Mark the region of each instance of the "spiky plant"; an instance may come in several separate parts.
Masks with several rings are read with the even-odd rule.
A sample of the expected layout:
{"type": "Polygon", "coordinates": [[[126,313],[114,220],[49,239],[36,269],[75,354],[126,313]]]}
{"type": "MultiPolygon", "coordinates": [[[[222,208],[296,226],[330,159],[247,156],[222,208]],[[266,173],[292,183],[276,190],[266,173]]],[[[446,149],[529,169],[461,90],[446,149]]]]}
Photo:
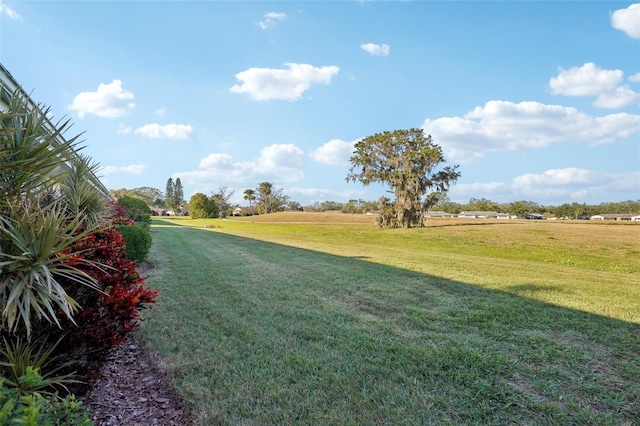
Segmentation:
{"type": "Polygon", "coordinates": [[[61,373],[70,366],[72,362],[59,363],[54,354],[57,347],[62,339],[52,344],[44,341],[39,344],[17,337],[12,339],[3,338],[4,345],[0,347],[0,370],[3,384],[8,387],[14,388],[23,393],[36,392],[52,396],[57,394],[58,388],[63,388],[68,392],[67,384],[82,383],[75,378],[74,373],[61,373]],[[37,381],[25,381],[24,378],[30,376],[30,370],[37,372],[37,381]]]}
{"type": "Polygon", "coordinates": [[[74,265],[85,261],[79,253],[73,251],[73,245],[87,236],[92,230],[81,230],[80,217],[70,217],[60,204],[44,208],[35,202],[30,205],[14,207],[8,210],[9,215],[0,216],[0,304],[3,328],[13,331],[20,325],[24,325],[28,337],[31,333],[31,313],[58,324],[57,309],[72,320],[73,313],[79,305],[68,295],[58,280],[63,277],[81,285],[97,288],[95,280],[74,265]]]}
{"type": "Polygon", "coordinates": [[[0,194],[0,210],[6,209],[10,205],[20,204],[25,198],[36,196],[56,185],[64,178],[68,163],[78,149],[77,136],[68,140],[63,138],[62,134],[69,125],[69,121],[61,122],[53,127],[46,116],[50,113],[49,108],[33,107],[27,101],[16,94],[10,97],[8,110],[0,113],[0,194]]]}
{"type": "Polygon", "coordinates": [[[79,157],[78,136],[66,140],[62,135],[69,126],[69,120],[54,125],[48,120],[49,109],[33,104],[17,91],[12,95],[0,88],[0,95],[9,108],[0,112],[0,311],[2,328],[14,332],[23,327],[29,338],[32,330],[31,314],[59,324],[57,317],[59,310],[72,321],[72,316],[78,305],[66,292],[58,280],[64,277],[79,285],[95,287],[95,280],[75,267],[79,262],[86,262],[79,253],[74,252],[73,246],[94,230],[101,204],[96,200],[100,193],[108,193],[93,174],[94,168],[87,157],[79,157]],[[78,183],[82,178],[93,190],[78,183]]]}
{"type": "Polygon", "coordinates": [[[91,227],[105,223],[106,198],[97,189],[92,180],[99,168],[99,164],[95,163],[88,156],[80,155],[72,161],[71,160],[66,174],[60,185],[60,193],[68,211],[73,216],[77,216],[81,218],[82,224],[86,227],[91,227]]]}

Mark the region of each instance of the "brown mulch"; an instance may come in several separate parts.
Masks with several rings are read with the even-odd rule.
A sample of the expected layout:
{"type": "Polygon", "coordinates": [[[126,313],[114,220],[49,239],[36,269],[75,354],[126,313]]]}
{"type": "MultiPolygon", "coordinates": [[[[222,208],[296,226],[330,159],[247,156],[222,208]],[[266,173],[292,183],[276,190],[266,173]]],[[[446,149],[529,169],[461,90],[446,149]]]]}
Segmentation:
{"type": "MultiPolygon", "coordinates": [[[[111,349],[100,368],[97,379],[92,382],[90,388],[84,396],[80,398],[91,413],[91,418],[96,426],[145,426],[149,425],[172,426],[184,426],[193,424],[182,401],[175,392],[168,377],[161,369],[157,358],[149,349],[136,332],[132,332],[123,343],[111,349]]],[[[136,268],[141,276],[154,268],[153,263],[145,262],[136,268]]]]}
{"type": "Polygon", "coordinates": [[[168,378],[159,367],[156,357],[152,354],[134,331],[125,342],[111,349],[99,372],[99,376],[92,384],[91,388],[82,399],[91,412],[91,418],[97,426],[145,426],[149,425],[180,426],[192,424],[183,403],[174,391],[168,378]]]}

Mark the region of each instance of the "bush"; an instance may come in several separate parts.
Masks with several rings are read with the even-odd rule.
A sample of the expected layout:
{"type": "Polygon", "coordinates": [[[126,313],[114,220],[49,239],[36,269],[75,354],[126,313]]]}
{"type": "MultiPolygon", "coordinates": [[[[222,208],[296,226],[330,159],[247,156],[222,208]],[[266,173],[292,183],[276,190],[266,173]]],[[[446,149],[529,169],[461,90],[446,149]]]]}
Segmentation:
{"type": "Polygon", "coordinates": [[[151,214],[151,210],[144,200],[128,196],[125,196],[118,199],[118,203],[124,210],[126,216],[134,221],[138,221],[142,220],[143,215],[147,214],[149,215],[151,214]]]}
{"type": "Polygon", "coordinates": [[[94,278],[98,284],[100,292],[78,285],[71,279],[64,281],[63,285],[68,294],[82,306],[71,321],[60,317],[61,328],[41,321],[34,329],[35,337],[54,339],[64,337],[56,353],[68,360],[76,361],[83,375],[90,373],[96,362],[100,362],[108,349],[124,341],[126,337],[140,322],[140,310],[149,308],[154,302],[159,292],[150,288],[136,270],[136,263],[126,258],[124,240],[121,233],[113,227],[107,227],[85,238],[74,247],[75,251],[81,251],[83,258],[96,263],[97,265],[78,263],[77,268],[94,278]]]}
{"type": "MultiPolygon", "coordinates": [[[[98,290],[77,284],[71,276],[59,281],[68,296],[74,299],[80,307],[71,319],[66,318],[62,311],[58,312],[59,327],[43,318],[35,319],[33,326],[32,341],[44,341],[53,342],[61,340],[53,355],[57,356],[59,361],[68,365],[56,372],[57,376],[66,374],[73,368],[82,377],[88,378],[93,376],[103,361],[108,349],[124,341],[128,334],[137,327],[141,319],[139,311],[149,308],[155,301],[159,291],[151,289],[137,271],[135,262],[126,258],[124,240],[121,233],[114,227],[109,226],[94,232],[72,246],[72,253],[80,253],[72,259],[77,270],[82,271],[97,282],[98,290]]],[[[76,393],[81,392],[84,385],[77,382],[70,391],[76,393]]]]}
{"type": "Polygon", "coordinates": [[[145,225],[147,228],[150,227],[151,223],[151,216],[153,215],[149,214],[146,213],[142,215],[140,220],[139,223],[145,225]]]}
{"type": "MultiPolygon", "coordinates": [[[[90,419],[88,410],[83,406],[81,401],[76,400],[75,395],[69,395],[62,399],[56,395],[46,396],[32,389],[23,390],[13,387],[5,387],[4,379],[0,377],[0,425],[71,426],[94,425],[90,419]]],[[[29,367],[25,375],[19,378],[20,383],[27,388],[31,386],[37,387],[43,379],[37,369],[29,367]]]]}
{"type": "MultiPolygon", "coordinates": [[[[107,349],[123,341],[128,333],[136,327],[140,319],[139,310],[144,309],[154,303],[159,291],[150,288],[136,270],[136,263],[126,257],[125,246],[123,236],[117,229],[110,227],[84,240],[85,257],[104,265],[103,267],[89,267],[85,272],[96,279],[104,293],[94,293],[85,292],[84,297],[78,296],[78,300],[84,309],[75,317],[79,332],[92,348],[103,348],[107,349]]],[[[77,330],[71,330],[75,335],[77,330]]],[[[133,226],[128,228],[141,228],[133,226]]]]}
{"type": "Polygon", "coordinates": [[[213,200],[202,193],[195,193],[191,198],[189,202],[189,213],[192,219],[207,218],[211,218],[218,217],[219,213],[218,206],[213,200]]]}
{"type": "Polygon", "coordinates": [[[140,263],[144,262],[147,258],[152,243],[152,239],[150,233],[148,225],[144,223],[136,223],[133,225],[117,225],[116,228],[122,235],[125,243],[125,255],[127,259],[140,263]]]}

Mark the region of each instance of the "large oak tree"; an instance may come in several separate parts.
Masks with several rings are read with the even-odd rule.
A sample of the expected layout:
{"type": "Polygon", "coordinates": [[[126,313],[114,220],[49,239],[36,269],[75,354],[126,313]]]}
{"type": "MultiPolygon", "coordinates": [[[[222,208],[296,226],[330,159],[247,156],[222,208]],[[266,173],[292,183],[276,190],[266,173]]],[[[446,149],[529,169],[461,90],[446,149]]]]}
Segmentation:
{"type": "Polygon", "coordinates": [[[363,184],[380,183],[387,184],[395,195],[395,200],[382,199],[382,211],[378,219],[378,226],[399,227],[411,227],[422,226],[425,213],[450,187],[460,175],[457,165],[447,166],[441,147],[433,143],[431,135],[425,135],[422,129],[413,128],[408,130],[385,131],[365,138],[357,142],[351,160],[351,168],[346,181],[359,181],[363,184]]]}

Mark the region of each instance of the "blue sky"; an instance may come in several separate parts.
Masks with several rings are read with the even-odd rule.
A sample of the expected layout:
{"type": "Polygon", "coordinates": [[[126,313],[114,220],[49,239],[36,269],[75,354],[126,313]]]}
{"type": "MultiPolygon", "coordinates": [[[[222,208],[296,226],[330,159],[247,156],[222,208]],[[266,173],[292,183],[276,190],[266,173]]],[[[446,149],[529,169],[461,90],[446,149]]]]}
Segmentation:
{"type": "Polygon", "coordinates": [[[164,189],[168,177],[181,178],[187,199],[195,192],[213,193],[223,186],[235,191],[234,201],[243,204],[242,192],[266,180],[303,205],[319,201],[375,200],[386,193],[386,187],[345,182],[353,144],[361,138],[387,130],[421,127],[442,147],[449,164],[459,164],[462,176],[449,193],[450,200],[464,203],[473,197],[502,202],[528,200],[551,206],[573,201],[592,204],[640,198],[640,3],[611,1],[513,2],[494,1],[333,2],[103,1],[0,1],[0,61],[35,100],[51,106],[56,119],[67,117],[74,123],[68,137],[84,131],[85,152],[101,165],[102,182],[111,189],[147,186],[164,189]]]}

